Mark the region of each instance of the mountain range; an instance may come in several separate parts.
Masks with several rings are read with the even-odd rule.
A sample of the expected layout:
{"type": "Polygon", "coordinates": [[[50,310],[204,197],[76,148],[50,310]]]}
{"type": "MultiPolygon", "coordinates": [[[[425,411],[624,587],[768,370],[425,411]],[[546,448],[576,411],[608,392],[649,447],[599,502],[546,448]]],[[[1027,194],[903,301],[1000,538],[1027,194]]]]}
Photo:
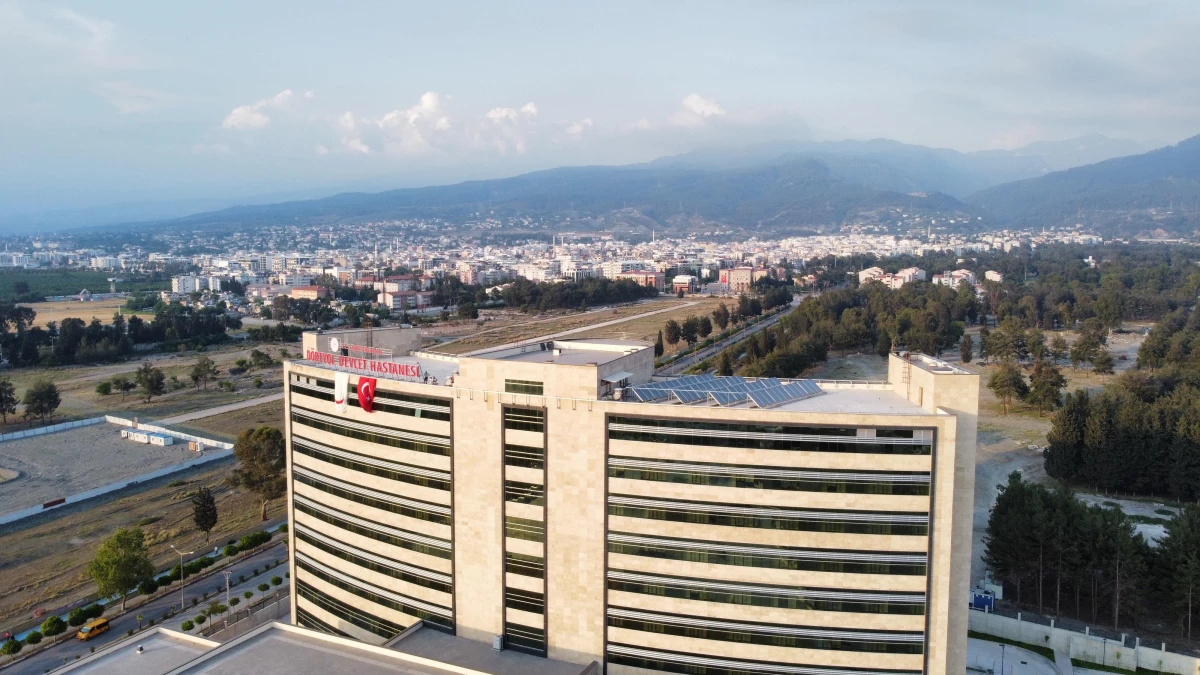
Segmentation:
{"type": "Polygon", "coordinates": [[[487,216],[510,216],[559,222],[566,218],[593,231],[704,231],[737,229],[765,233],[828,231],[850,221],[892,223],[905,216],[937,216],[940,222],[972,223],[973,227],[1062,225],[1082,222],[1112,234],[1132,235],[1150,232],[1189,233],[1195,228],[1200,197],[1200,136],[1147,153],[1112,156],[1142,150],[1136,143],[1094,135],[1058,142],[1038,143],[1013,151],[994,150],[968,153],[905,144],[889,140],[776,143],[734,148],[711,148],[634,165],[554,168],[508,178],[371,193],[349,192],[322,198],[234,207],[151,223],[156,227],[240,228],[279,222],[320,224],[407,219],[439,219],[457,225],[487,216]]]}

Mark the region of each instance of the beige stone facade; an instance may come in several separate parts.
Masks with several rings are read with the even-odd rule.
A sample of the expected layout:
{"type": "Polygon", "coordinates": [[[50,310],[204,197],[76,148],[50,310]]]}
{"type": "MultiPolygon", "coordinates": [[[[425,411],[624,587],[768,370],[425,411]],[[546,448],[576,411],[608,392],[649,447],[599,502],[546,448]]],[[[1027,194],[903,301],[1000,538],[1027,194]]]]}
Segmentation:
{"type": "MultiPolygon", "coordinates": [[[[372,413],[355,396],[359,378],[390,371],[355,359],[318,356],[286,365],[294,617],[297,623],[379,644],[416,621],[467,637],[579,664],[601,661],[607,672],[796,673],[808,668],[850,673],[962,673],[964,668],[978,376],[925,356],[891,356],[888,383],[820,383],[813,396],[755,405],[754,400],[681,402],[679,393],[652,398],[653,356],[648,344],[567,339],[454,358],[418,353],[393,357],[440,381],[377,375],[372,413]],[[338,373],[349,374],[344,411],[335,402],[338,373]]],[[[385,338],[383,329],[371,337],[378,344],[403,344],[408,337],[385,338]]],[[[723,391],[742,379],[716,378],[712,387],[723,391]]],[[[305,348],[328,351],[325,338],[306,340],[305,348]]]]}

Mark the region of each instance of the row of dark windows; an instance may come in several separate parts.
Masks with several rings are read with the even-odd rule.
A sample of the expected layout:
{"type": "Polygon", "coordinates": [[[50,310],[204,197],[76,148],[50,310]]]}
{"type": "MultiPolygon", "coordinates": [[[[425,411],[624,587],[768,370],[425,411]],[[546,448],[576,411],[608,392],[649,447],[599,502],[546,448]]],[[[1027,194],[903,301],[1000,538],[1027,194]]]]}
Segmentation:
{"type": "Polygon", "coordinates": [[[541,410],[536,410],[520,408],[511,408],[505,407],[503,413],[503,425],[505,429],[520,430],[538,433],[543,433],[545,426],[545,412],[541,410]]]}
{"type": "MultiPolygon", "coordinates": [[[[416,575],[393,566],[382,564],[347,551],[343,548],[331,546],[310,536],[303,532],[297,531],[295,536],[298,540],[351,563],[408,583],[447,593],[452,593],[452,586],[448,583],[416,575]]],[[[400,565],[399,561],[393,561],[400,565]]]]}
{"type": "Polygon", "coordinates": [[[843,478],[824,479],[811,477],[791,478],[766,475],[742,474],[727,474],[689,471],[685,469],[669,470],[658,468],[636,468],[609,466],[608,473],[609,477],[617,478],[720,487],[727,487],[810,492],[926,496],[930,494],[929,483],[878,481],[866,479],[847,480],[843,478]]]}
{"type": "Polygon", "coordinates": [[[655,545],[627,543],[610,541],[607,550],[612,553],[635,555],[660,559],[701,563],[790,570],[844,573],[922,576],[926,574],[926,563],[858,561],[854,560],[847,561],[834,558],[798,558],[767,553],[748,553],[675,547],[661,544],[655,545]]]}
{"type": "Polygon", "coordinates": [[[545,614],[545,599],[543,593],[516,588],[505,587],[505,607],[533,613],[541,614],[545,614]]]}
{"type": "Polygon", "coordinates": [[[611,439],[616,440],[706,446],[835,453],[909,455],[931,455],[931,445],[893,445],[882,443],[844,443],[829,441],[813,441],[778,439],[764,439],[693,435],[675,435],[666,430],[656,432],[642,431],[629,431],[612,429],[609,433],[611,439]]]}
{"type": "Polygon", "coordinates": [[[543,628],[529,627],[514,623],[506,622],[504,627],[505,633],[505,648],[542,657],[546,656],[545,632],[543,628]]]}
{"type": "MultiPolygon", "coordinates": [[[[384,532],[361,526],[351,521],[343,519],[319,510],[314,509],[296,500],[294,504],[297,511],[323,521],[341,529],[394,546],[408,550],[445,559],[451,559],[451,552],[448,541],[445,547],[434,546],[393,536],[384,532]]],[[[387,527],[394,529],[399,529],[392,526],[387,527]]],[[[418,535],[424,537],[429,535],[418,535]]]]}
{"type": "Polygon", "coordinates": [[[801,516],[788,516],[742,515],[704,510],[705,504],[679,504],[650,507],[611,503],[607,506],[609,515],[684,523],[774,530],[887,535],[905,535],[928,536],[928,523],[894,523],[863,520],[827,520],[801,516]]]}
{"type": "Polygon", "coordinates": [[[545,450],[541,448],[505,443],[504,448],[504,461],[506,465],[543,470],[545,465],[545,450]]]}
{"type": "MultiPolygon", "coordinates": [[[[294,480],[299,483],[310,486],[333,495],[370,507],[429,522],[451,525],[451,515],[420,508],[381,500],[345,490],[335,486],[299,473],[293,473],[294,480]]],[[[410,500],[416,502],[420,500],[410,500]]]]}
{"type": "MultiPolygon", "coordinates": [[[[307,446],[301,443],[293,442],[293,449],[300,454],[348,469],[392,480],[434,489],[449,491],[451,487],[450,481],[425,476],[400,470],[382,467],[372,464],[327,453],[307,446]]],[[[356,456],[366,458],[366,456],[343,451],[356,456]]]]}
{"type": "MultiPolygon", "coordinates": [[[[848,600],[799,596],[781,593],[773,593],[767,588],[744,591],[706,588],[702,586],[673,583],[669,581],[653,582],[608,579],[608,588],[612,590],[679,599],[728,604],[786,609],[842,612],[912,615],[924,615],[926,606],[923,601],[909,603],[868,601],[852,599],[848,600]]],[[[693,579],[700,584],[712,581],[703,579],[693,579]]],[[[782,590],[796,590],[788,587],[779,587],[782,590]]]]}
{"type": "Polygon", "coordinates": [[[545,485],[530,483],[519,481],[504,480],[504,492],[506,501],[533,505],[538,506],[544,506],[545,502],[545,485]]]}
{"type": "Polygon", "coordinates": [[[377,433],[355,429],[345,426],[322,421],[293,413],[292,419],[294,423],[350,438],[386,446],[443,456],[451,456],[449,438],[441,437],[446,439],[446,444],[404,439],[382,433],[377,433]]]}
{"type": "Polygon", "coordinates": [[[512,516],[505,516],[505,536],[528,541],[543,542],[545,534],[545,527],[542,521],[512,516]]]}
{"type": "Polygon", "coordinates": [[[350,635],[322,621],[314,616],[309,612],[302,608],[296,608],[297,625],[319,631],[328,634],[350,638],[350,635]]]}
{"type": "Polygon", "coordinates": [[[454,622],[450,619],[400,601],[385,597],[327,574],[302,560],[296,560],[296,566],[307,573],[343,590],[376,604],[425,620],[426,624],[432,627],[452,631],[454,622]]]}
{"type": "Polygon", "coordinates": [[[510,573],[537,578],[545,578],[545,563],[544,558],[506,551],[505,556],[505,570],[510,573]]]}
{"type": "MultiPolygon", "coordinates": [[[[788,675],[796,673],[798,668],[804,668],[797,664],[741,660],[752,668],[727,667],[697,664],[689,660],[694,654],[675,653],[656,650],[662,657],[637,656],[609,651],[607,657],[608,663],[664,672],[692,675],[788,675]],[[679,660],[673,660],[671,656],[677,656],[679,660]]],[[[860,668],[841,668],[829,666],[813,666],[814,671],[834,675],[840,672],[862,675],[867,672],[879,675],[920,675],[920,671],[878,670],[864,670],[860,668]]],[[[624,645],[613,644],[609,646],[619,647],[624,645]]]]}
{"type": "MultiPolygon", "coordinates": [[[[372,407],[373,411],[377,411],[400,415],[410,416],[415,418],[450,421],[450,415],[448,411],[444,412],[387,403],[390,397],[383,397],[378,391],[372,407]]],[[[333,391],[320,391],[308,388],[297,388],[296,393],[322,400],[332,402],[336,398],[333,391]]],[[[361,407],[357,398],[348,396],[347,404],[351,407],[361,407]]]]}
{"type": "Polygon", "coordinates": [[[637,619],[613,616],[608,617],[608,626],[653,633],[711,640],[789,648],[903,654],[923,654],[923,642],[887,641],[882,633],[878,641],[849,638],[844,639],[796,635],[783,635],[756,629],[756,625],[747,623],[738,628],[688,625],[686,617],[678,617],[679,623],[674,623],[670,615],[660,615],[662,620],[637,619]]]}
{"type": "MultiPolygon", "coordinates": [[[[716,431],[740,433],[770,433],[804,435],[857,437],[859,429],[851,427],[825,427],[788,425],[761,423],[713,422],[694,420],[614,416],[609,418],[610,423],[705,431],[716,431]]],[[[876,429],[876,437],[885,438],[914,438],[913,429],[904,428],[900,429],[876,429]]]]}
{"type": "Polygon", "coordinates": [[[509,393],[535,395],[539,396],[543,395],[544,387],[543,382],[539,381],[516,380],[512,379],[505,379],[504,384],[506,394],[509,393]]]}
{"type": "Polygon", "coordinates": [[[308,600],[324,610],[341,619],[375,634],[389,639],[403,631],[405,627],[369,614],[329,596],[297,579],[296,583],[297,595],[308,600]]]}
{"type": "MultiPolygon", "coordinates": [[[[382,390],[376,390],[376,401],[385,400],[413,403],[444,408],[447,415],[449,414],[451,401],[447,399],[394,392],[382,390]]],[[[332,390],[334,387],[334,382],[329,380],[314,378],[312,383],[332,390]]]]}

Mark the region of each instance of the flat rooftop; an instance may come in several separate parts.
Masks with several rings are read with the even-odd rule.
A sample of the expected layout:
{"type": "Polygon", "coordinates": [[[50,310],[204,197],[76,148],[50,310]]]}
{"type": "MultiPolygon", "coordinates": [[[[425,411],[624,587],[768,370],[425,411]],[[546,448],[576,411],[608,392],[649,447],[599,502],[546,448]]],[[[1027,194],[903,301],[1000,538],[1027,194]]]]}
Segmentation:
{"type": "Polygon", "coordinates": [[[721,409],[750,409],[768,411],[923,415],[929,412],[894,391],[888,382],[842,381],[819,381],[807,379],[786,380],[705,374],[661,379],[624,389],[620,400],[659,406],[680,406],[721,409]]]}
{"type": "Polygon", "coordinates": [[[448,662],[456,666],[467,668],[491,675],[580,675],[586,666],[546,658],[542,658],[509,650],[496,651],[488,644],[451,635],[426,628],[420,628],[397,642],[391,649],[411,655],[448,662]]]}
{"type": "Polygon", "coordinates": [[[650,344],[638,341],[615,339],[569,339],[565,340],[551,340],[473,352],[468,356],[471,358],[541,363],[552,363],[558,365],[601,365],[642,350],[653,348],[650,344]]]}
{"type": "Polygon", "coordinates": [[[123,673],[133,675],[163,675],[197,658],[220,644],[216,642],[183,634],[157,627],[116,643],[54,672],[74,675],[123,673]],[[136,652],[140,645],[142,653],[136,652]]]}

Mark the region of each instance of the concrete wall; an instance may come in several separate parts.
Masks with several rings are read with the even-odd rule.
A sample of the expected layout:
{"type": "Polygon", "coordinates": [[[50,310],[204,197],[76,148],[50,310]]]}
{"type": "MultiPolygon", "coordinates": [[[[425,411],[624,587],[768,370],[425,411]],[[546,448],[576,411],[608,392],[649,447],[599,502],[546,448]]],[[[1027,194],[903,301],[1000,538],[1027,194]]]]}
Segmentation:
{"type": "MultiPolygon", "coordinates": [[[[329,338],[337,337],[343,345],[360,345],[392,350],[394,356],[405,356],[414,350],[420,349],[421,343],[420,329],[389,328],[384,330],[350,329],[315,332],[305,332],[302,337],[303,352],[314,350],[329,353],[329,338]]],[[[350,352],[351,356],[364,356],[356,352],[350,352]]]]}
{"type": "Polygon", "coordinates": [[[1132,670],[1139,668],[1181,675],[1194,675],[1200,671],[1200,659],[1143,645],[1135,649],[1125,647],[1119,642],[1098,637],[982,612],[968,610],[970,631],[1046,647],[1066,653],[1072,658],[1092,663],[1132,670]]]}

